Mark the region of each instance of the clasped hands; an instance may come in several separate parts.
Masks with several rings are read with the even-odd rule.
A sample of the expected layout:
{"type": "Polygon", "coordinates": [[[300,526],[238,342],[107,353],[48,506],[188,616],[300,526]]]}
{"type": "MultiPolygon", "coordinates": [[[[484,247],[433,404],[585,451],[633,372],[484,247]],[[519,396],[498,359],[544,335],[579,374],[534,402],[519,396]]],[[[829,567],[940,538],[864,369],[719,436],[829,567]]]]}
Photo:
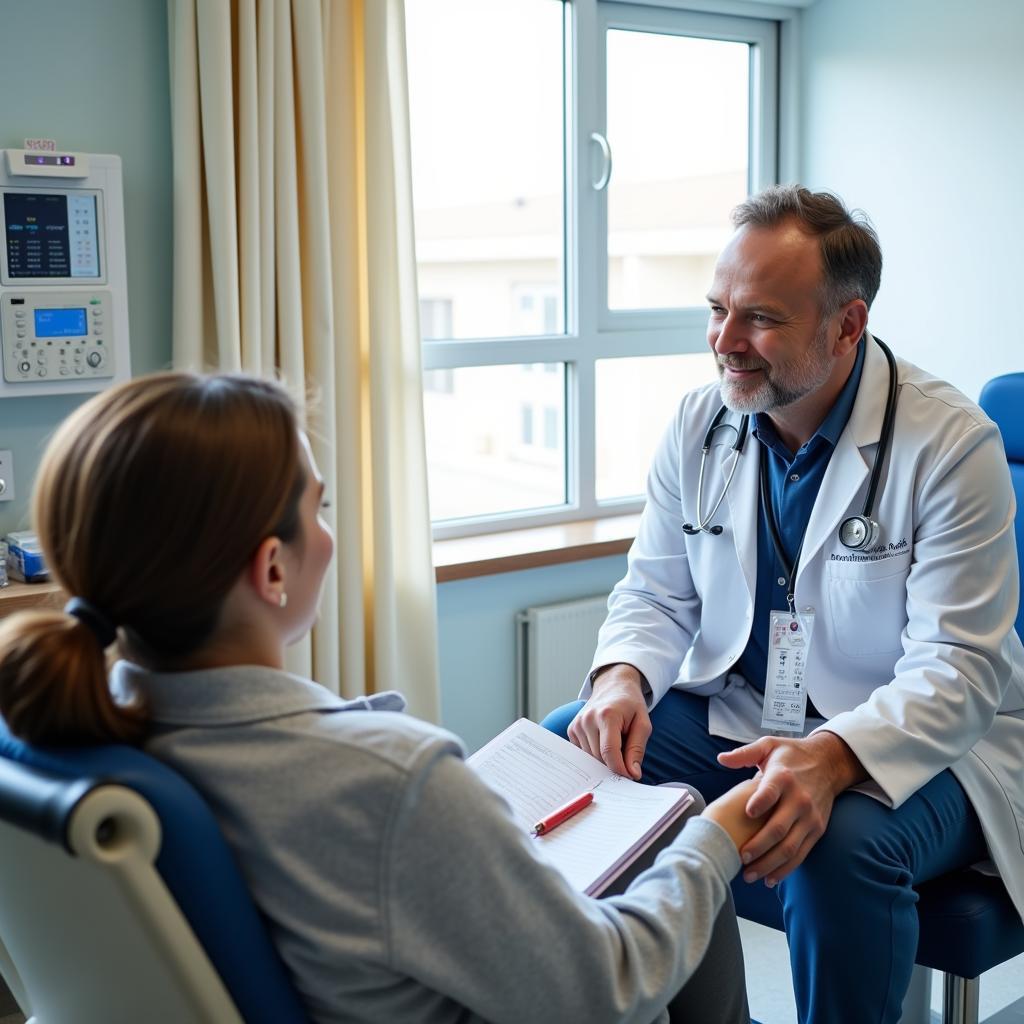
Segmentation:
{"type": "MultiPolygon", "coordinates": [[[[739,834],[744,841],[737,842],[747,883],[763,879],[770,888],[798,867],[826,829],[837,794],[868,777],[850,747],[836,734],[821,730],[805,738],[764,737],[718,756],[719,763],[730,769],[757,768],[754,781],[736,792],[735,798],[745,799],[744,810],[751,825],[739,834]]],[[[570,726],[568,739],[618,773],[639,780],[642,760],[652,729],[637,670],[627,665],[616,665],[604,671],[595,682],[593,695],[570,726]]]]}

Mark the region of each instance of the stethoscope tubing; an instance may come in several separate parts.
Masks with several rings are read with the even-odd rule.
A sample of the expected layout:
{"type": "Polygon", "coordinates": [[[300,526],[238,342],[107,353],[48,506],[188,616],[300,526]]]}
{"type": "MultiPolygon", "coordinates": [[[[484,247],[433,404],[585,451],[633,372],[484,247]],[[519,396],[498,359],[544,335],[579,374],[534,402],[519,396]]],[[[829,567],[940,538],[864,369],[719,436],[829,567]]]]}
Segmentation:
{"type": "MultiPolygon", "coordinates": [[[[744,414],[738,428],[723,421],[729,410],[723,403],[711,421],[703,441],[697,487],[697,524],[684,523],[682,529],[688,536],[703,532],[716,536],[723,532],[723,527],[711,525],[729,490],[749,431],[750,414],[744,414]],[[721,493],[706,517],[702,516],[705,469],[715,431],[726,425],[736,431],[736,438],[732,446],[733,455],[732,462],[721,493]]],[[[889,347],[879,338],[874,337],[886,359],[889,372],[889,385],[879,441],[879,446],[874,459],[863,511],[858,518],[870,523],[882,470],[891,447],[898,396],[898,377],[895,359],[889,347]]],[[[843,537],[841,524],[840,539],[844,546],[853,547],[843,537]]]]}
{"type": "Polygon", "coordinates": [[[702,450],[697,489],[697,519],[696,526],[686,522],[682,528],[689,536],[703,531],[716,536],[722,532],[723,527],[710,525],[727,494],[737,467],[745,442],[749,428],[749,415],[744,415],[738,428],[722,422],[729,410],[723,403],[717,412],[707,430],[702,445],[702,450]],[[736,432],[736,437],[732,445],[733,456],[729,472],[721,494],[706,518],[702,518],[701,511],[703,503],[703,487],[706,463],[713,441],[714,433],[723,426],[728,427],[736,432]]]}
{"type": "Polygon", "coordinates": [[[887,345],[879,338],[874,338],[886,357],[889,370],[889,387],[879,442],[879,447],[872,468],[872,472],[865,501],[863,516],[867,518],[871,517],[883,466],[891,446],[898,395],[897,368],[893,354],[887,345]]]}

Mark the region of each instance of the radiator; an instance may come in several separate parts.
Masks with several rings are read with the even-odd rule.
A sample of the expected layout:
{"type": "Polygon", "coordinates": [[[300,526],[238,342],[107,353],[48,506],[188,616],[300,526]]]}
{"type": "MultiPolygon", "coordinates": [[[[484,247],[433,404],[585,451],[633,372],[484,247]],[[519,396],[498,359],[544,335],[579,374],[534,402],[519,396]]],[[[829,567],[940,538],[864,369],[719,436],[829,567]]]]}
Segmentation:
{"type": "Polygon", "coordinates": [[[528,608],[517,614],[516,672],[517,684],[517,712],[537,722],[555,708],[576,698],[595,651],[598,631],[607,613],[607,594],[577,600],[528,608]]]}

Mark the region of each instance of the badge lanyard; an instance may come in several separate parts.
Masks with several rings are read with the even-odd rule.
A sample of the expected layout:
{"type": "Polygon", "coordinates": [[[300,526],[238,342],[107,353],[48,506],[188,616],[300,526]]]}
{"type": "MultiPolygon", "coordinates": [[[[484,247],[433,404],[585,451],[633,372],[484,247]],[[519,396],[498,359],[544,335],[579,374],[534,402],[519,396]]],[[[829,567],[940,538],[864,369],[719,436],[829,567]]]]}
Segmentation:
{"type": "Polygon", "coordinates": [[[792,564],[787,559],[772,503],[764,447],[762,444],[759,457],[760,497],[776,556],[784,571],[788,611],[770,611],[767,670],[761,728],[774,733],[803,733],[806,714],[805,672],[814,618],[814,613],[798,614],[795,604],[795,580],[807,527],[792,564]]]}

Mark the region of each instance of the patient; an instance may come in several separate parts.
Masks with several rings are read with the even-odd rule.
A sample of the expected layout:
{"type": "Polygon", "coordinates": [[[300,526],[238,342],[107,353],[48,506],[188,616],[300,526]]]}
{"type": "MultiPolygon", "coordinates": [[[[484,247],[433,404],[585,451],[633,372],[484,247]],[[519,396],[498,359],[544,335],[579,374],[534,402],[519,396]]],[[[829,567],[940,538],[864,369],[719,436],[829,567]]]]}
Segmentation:
{"type": "Polygon", "coordinates": [[[443,730],[398,713],[404,701],[393,692],[349,702],[283,670],[285,648],[310,630],[334,541],[321,516],[323,486],[292,402],[279,386],[247,377],[164,374],[125,383],[89,400],[59,428],[40,465],[32,514],[52,573],[72,597],[64,612],[36,611],[13,616],[0,627],[0,710],[12,732],[28,742],[46,744],[137,743],[184,774],[206,795],[311,1017],[318,1021],[648,1022],[667,1017],[703,1022],[747,1020],[742,967],[728,884],[740,865],[737,849],[759,826],[742,812],[749,788],[732,791],[703,811],[623,894],[596,901],[581,895],[538,859],[504,806],[464,765],[461,743],[443,730]],[[108,678],[105,651],[116,640],[122,657],[108,678]]]}

